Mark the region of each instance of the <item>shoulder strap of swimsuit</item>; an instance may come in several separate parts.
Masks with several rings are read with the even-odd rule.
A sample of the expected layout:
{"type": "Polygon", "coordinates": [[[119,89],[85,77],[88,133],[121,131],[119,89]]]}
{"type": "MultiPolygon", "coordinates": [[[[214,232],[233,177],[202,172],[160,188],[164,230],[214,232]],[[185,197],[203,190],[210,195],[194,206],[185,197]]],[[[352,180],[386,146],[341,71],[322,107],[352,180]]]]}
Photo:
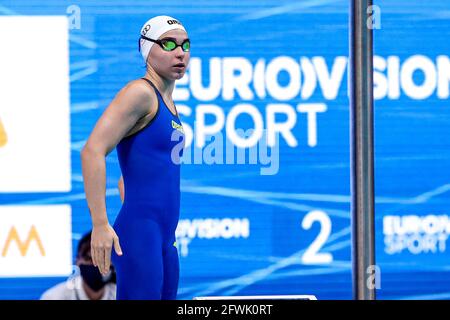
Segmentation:
{"type": "Polygon", "coordinates": [[[149,83],[154,89],[157,94],[157,95],[161,96],[160,92],[159,91],[153,83],[153,82],[146,78],[140,78],[142,79],[149,83]]]}

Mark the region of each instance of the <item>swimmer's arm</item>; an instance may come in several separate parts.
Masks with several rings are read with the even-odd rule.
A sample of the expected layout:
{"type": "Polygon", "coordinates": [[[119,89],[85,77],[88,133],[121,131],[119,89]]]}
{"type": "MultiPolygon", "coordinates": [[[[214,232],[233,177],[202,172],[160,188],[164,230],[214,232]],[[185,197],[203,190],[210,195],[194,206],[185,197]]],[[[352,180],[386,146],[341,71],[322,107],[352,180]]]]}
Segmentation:
{"type": "Polygon", "coordinates": [[[118,183],[118,187],[121,201],[123,204],[124,200],[124,196],[125,192],[124,187],[123,177],[122,175],[119,179],[118,183]]]}
{"type": "Polygon", "coordinates": [[[121,90],[104,112],[96,124],[81,153],[82,171],[86,198],[93,225],[91,245],[94,264],[98,266],[102,274],[109,271],[111,247],[114,242],[115,252],[121,252],[117,236],[109,224],[106,212],[105,196],[106,188],[106,173],[105,158],[136,123],[140,118],[148,113],[156,96],[143,81],[134,81],[121,90]]]}
{"type": "Polygon", "coordinates": [[[156,96],[151,95],[152,91],[148,90],[148,86],[142,81],[134,81],[121,90],[99,119],[81,152],[82,171],[87,202],[91,213],[93,225],[103,225],[108,223],[106,213],[105,197],[106,187],[105,157],[113,150],[120,141],[133,127],[139,119],[149,112],[151,98],[156,99],[156,96]]]}

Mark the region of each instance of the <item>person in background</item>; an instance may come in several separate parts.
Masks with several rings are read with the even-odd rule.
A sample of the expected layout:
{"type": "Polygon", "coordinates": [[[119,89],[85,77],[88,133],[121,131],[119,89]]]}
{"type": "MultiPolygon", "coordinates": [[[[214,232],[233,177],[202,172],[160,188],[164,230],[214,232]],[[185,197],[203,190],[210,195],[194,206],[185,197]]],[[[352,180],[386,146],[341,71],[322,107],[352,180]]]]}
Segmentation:
{"type": "Polygon", "coordinates": [[[98,269],[93,264],[91,256],[91,231],[82,237],[78,244],[76,260],[76,265],[79,270],[76,274],[68,278],[67,281],[60,283],[45,291],[40,298],[42,300],[116,300],[116,294],[115,273],[113,265],[107,275],[103,276],[98,269]]]}

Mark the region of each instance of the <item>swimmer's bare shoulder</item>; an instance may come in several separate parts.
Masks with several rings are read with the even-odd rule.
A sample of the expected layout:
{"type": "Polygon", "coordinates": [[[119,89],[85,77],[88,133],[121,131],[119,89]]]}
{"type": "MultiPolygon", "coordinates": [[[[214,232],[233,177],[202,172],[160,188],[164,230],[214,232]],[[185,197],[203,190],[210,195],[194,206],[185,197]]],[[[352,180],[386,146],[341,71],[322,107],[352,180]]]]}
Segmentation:
{"type": "Polygon", "coordinates": [[[131,135],[135,133],[140,130],[148,124],[153,118],[156,115],[158,106],[158,99],[156,94],[153,88],[146,81],[141,79],[130,81],[124,88],[133,86],[136,87],[133,94],[140,94],[143,101],[142,101],[144,108],[144,113],[138,120],[135,125],[126,135],[127,136],[131,135]]]}
{"type": "Polygon", "coordinates": [[[85,146],[86,149],[94,149],[106,155],[118,144],[122,138],[128,135],[142,125],[142,120],[150,120],[157,110],[157,97],[155,91],[151,89],[147,83],[143,80],[137,79],[126,84],[117,94],[105,110],[96,124],[85,146]]]}
{"type": "Polygon", "coordinates": [[[107,219],[105,197],[106,173],[105,158],[116,146],[127,133],[138,123],[141,118],[146,116],[151,108],[157,101],[156,93],[148,87],[144,80],[136,80],[129,83],[121,89],[102,114],[97,122],[81,152],[82,170],[86,198],[91,216],[93,227],[92,231],[91,250],[94,265],[98,266],[102,274],[106,274],[110,266],[111,249],[113,244],[118,256],[122,253],[117,235],[109,223],[107,219]]]}

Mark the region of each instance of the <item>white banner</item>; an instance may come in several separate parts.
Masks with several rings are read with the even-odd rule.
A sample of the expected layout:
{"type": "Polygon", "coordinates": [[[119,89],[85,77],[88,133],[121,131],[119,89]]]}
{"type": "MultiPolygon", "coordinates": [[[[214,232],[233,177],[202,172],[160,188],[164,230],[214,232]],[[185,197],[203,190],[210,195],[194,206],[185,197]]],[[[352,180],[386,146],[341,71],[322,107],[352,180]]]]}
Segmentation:
{"type": "Polygon", "coordinates": [[[67,18],[62,16],[2,16],[0,20],[0,130],[0,192],[68,192],[71,188],[70,139],[69,59],[68,30],[67,18]]]}
{"type": "Polygon", "coordinates": [[[72,256],[71,207],[67,205],[43,205],[41,206],[0,206],[0,277],[55,276],[68,276],[72,271],[72,256]]]}

